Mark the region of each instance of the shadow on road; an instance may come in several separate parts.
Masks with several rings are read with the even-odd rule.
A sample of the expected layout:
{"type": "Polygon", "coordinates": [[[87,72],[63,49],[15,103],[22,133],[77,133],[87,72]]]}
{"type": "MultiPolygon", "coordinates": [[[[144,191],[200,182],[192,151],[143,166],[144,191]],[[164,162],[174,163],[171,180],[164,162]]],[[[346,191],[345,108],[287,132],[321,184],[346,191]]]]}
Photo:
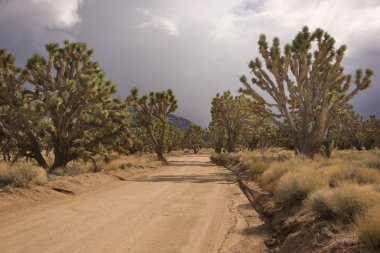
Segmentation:
{"type": "Polygon", "coordinates": [[[216,173],[198,174],[194,174],[182,175],[184,174],[178,175],[172,175],[168,174],[153,176],[147,178],[143,178],[132,180],[130,181],[147,182],[161,182],[184,183],[209,183],[228,184],[233,183],[233,180],[228,178],[226,173],[216,173]]]}
{"type": "Polygon", "coordinates": [[[194,167],[210,167],[215,166],[215,164],[202,162],[198,162],[184,161],[170,161],[167,167],[189,167],[187,166],[194,167]]]}

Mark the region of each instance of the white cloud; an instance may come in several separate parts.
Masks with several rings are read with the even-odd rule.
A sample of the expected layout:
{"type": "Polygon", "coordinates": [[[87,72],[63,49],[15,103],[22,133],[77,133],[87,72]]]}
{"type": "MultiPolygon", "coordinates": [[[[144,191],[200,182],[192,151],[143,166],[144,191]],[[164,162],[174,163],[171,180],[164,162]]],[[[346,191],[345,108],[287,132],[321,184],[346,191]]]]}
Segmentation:
{"type": "Polygon", "coordinates": [[[151,11],[138,8],[136,8],[136,10],[143,14],[146,18],[147,16],[147,21],[142,23],[138,26],[139,28],[150,27],[163,30],[173,36],[179,37],[180,35],[177,25],[173,20],[167,17],[162,16],[154,14],[151,11]]]}
{"type": "Polygon", "coordinates": [[[304,25],[308,25],[312,30],[319,27],[332,34],[340,44],[348,44],[350,50],[359,49],[369,43],[373,43],[373,40],[380,42],[380,15],[380,2],[376,0],[348,1],[346,0],[311,0],[307,1],[299,0],[289,0],[285,1],[271,0],[261,1],[258,0],[254,1],[242,1],[235,8],[221,12],[213,18],[214,28],[211,34],[214,39],[222,41],[228,39],[235,38],[236,43],[247,41],[257,40],[259,33],[265,33],[271,37],[278,36],[283,39],[283,42],[290,42],[295,35],[304,25]],[[247,8],[248,2],[260,8],[255,9],[247,8]]]}

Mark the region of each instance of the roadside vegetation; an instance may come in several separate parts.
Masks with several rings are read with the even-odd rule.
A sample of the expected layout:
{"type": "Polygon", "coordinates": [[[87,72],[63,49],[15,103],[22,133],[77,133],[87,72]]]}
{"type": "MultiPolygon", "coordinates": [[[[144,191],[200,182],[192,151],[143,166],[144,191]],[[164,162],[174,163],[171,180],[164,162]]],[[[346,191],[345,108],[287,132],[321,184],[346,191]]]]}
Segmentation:
{"type": "MultiPolygon", "coordinates": [[[[99,63],[93,60],[93,51],[85,43],[64,41],[63,45],[56,43],[47,43],[45,55],[33,54],[23,69],[17,66],[13,54],[4,49],[0,49],[0,152],[2,156],[0,175],[0,187],[24,187],[38,177],[41,167],[47,175],[64,175],[70,176],[84,173],[99,172],[107,169],[133,167],[134,159],[132,155],[142,153],[155,153],[158,160],[168,163],[164,154],[179,150],[191,150],[196,153],[205,146],[204,141],[206,131],[199,126],[190,125],[185,128],[178,128],[175,123],[168,120],[177,107],[177,101],[172,90],[153,92],[140,96],[137,88],[132,89],[131,94],[124,100],[116,96],[116,84],[106,79],[106,75],[99,63]]],[[[144,166],[143,161],[139,166],[144,166]]]]}
{"type": "Polygon", "coordinates": [[[211,159],[214,163],[226,166],[232,169],[238,168],[238,176],[258,183],[260,187],[270,194],[275,206],[284,212],[295,208],[312,215],[319,221],[327,221],[346,228],[353,228],[359,241],[372,248],[380,248],[379,217],[377,212],[380,207],[380,170],[374,164],[380,163],[380,151],[375,150],[369,151],[335,151],[330,160],[318,155],[313,161],[304,156],[294,156],[291,151],[275,149],[270,149],[265,151],[259,151],[234,153],[212,154],[211,159]]]}
{"type": "MultiPolygon", "coordinates": [[[[267,193],[274,205],[271,216],[275,221],[280,212],[284,215],[283,222],[291,224],[283,230],[288,231],[283,237],[287,237],[290,229],[295,229],[294,220],[306,219],[304,214],[310,215],[318,224],[337,224],[346,232],[354,229],[357,240],[371,248],[380,248],[379,218],[380,196],[380,121],[374,115],[366,119],[356,113],[349,101],[363,90],[369,88],[373,74],[371,70],[358,69],[353,77],[349,73],[345,73],[342,63],[347,49],[345,45],[337,46],[333,37],[322,29],[316,29],[313,33],[305,26],[295,37],[291,44],[287,44],[281,50],[279,38],[274,38],[270,46],[265,35],[261,35],[258,42],[259,56],[248,64],[252,77],[242,76],[240,94],[234,96],[229,90],[216,95],[211,103],[211,114],[212,120],[209,126],[210,134],[215,153],[210,157],[214,163],[226,166],[235,172],[240,180],[255,183],[267,193]],[[294,210],[302,210],[301,214],[294,210]]],[[[285,239],[280,236],[279,225],[274,225],[274,240],[267,245],[280,247],[285,239]]],[[[261,203],[259,209],[269,208],[269,203],[261,203]]],[[[303,222],[301,227],[305,227],[310,220],[303,222]]],[[[259,197],[251,201],[259,201],[259,197]]],[[[325,238],[332,238],[329,234],[325,238]]]]}

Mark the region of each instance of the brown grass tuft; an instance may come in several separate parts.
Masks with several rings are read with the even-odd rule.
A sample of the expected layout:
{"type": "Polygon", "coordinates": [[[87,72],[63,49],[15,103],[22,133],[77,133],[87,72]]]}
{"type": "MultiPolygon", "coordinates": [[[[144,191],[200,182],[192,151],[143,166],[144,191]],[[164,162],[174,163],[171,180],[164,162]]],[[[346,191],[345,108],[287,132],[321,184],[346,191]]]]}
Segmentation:
{"type": "Polygon", "coordinates": [[[41,168],[37,167],[30,163],[23,162],[17,163],[11,166],[1,161],[0,166],[0,188],[15,187],[26,187],[30,183],[34,183],[40,185],[44,185],[47,181],[46,171],[41,168]]]}
{"type": "Polygon", "coordinates": [[[274,195],[276,203],[280,205],[292,205],[300,202],[306,198],[309,194],[326,186],[327,186],[327,181],[321,172],[314,169],[308,167],[304,167],[304,168],[287,172],[287,173],[280,178],[274,191],[274,195]]]}
{"type": "Polygon", "coordinates": [[[380,248],[380,205],[379,205],[369,209],[364,215],[358,216],[357,217],[355,221],[357,233],[358,233],[359,241],[368,246],[372,248],[380,248]]]}
{"type": "Polygon", "coordinates": [[[244,161],[243,160],[241,169],[249,171],[249,173],[252,179],[256,179],[259,176],[265,171],[269,168],[269,164],[263,161],[258,160],[247,160],[249,161],[244,161]]]}
{"type": "Polygon", "coordinates": [[[306,206],[318,216],[325,219],[337,219],[346,222],[351,222],[356,215],[360,215],[366,212],[371,207],[375,206],[376,204],[380,204],[380,197],[379,193],[375,192],[370,185],[364,185],[364,186],[353,183],[348,183],[346,182],[339,185],[335,188],[325,188],[311,194],[306,203],[306,206]]]}
{"type": "Polygon", "coordinates": [[[354,182],[360,184],[371,184],[376,182],[380,180],[380,171],[374,169],[362,167],[355,167],[343,164],[339,164],[334,166],[327,168],[325,172],[329,180],[329,185],[332,187],[338,186],[337,185],[342,182],[354,182]]]}
{"type": "Polygon", "coordinates": [[[221,154],[215,153],[210,156],[211,161],[216,164],[222,166],[224,166],[238,162],[240,158],[240,155],[238,154],[227,154],[223,153],[221,154]]]}

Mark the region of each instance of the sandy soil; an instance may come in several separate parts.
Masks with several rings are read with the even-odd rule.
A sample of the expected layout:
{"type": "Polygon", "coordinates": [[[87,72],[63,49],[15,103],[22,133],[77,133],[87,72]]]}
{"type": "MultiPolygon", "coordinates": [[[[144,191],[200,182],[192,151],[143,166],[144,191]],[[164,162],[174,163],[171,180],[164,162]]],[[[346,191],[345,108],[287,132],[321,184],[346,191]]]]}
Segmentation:
{"type": "Polygon", "coordinates": [[[30,208],[2,210],[0,217],[0,252],[265,252],[265,247],[263,243],[266,230],[265,226],[238,187],[231,172],[223,168],[211,164],[207,156],[172,157],[170,165],[150,176],[122,181],[116,181],[84,193],[71,195],[59,201],[50,201],[30,208]]]}

